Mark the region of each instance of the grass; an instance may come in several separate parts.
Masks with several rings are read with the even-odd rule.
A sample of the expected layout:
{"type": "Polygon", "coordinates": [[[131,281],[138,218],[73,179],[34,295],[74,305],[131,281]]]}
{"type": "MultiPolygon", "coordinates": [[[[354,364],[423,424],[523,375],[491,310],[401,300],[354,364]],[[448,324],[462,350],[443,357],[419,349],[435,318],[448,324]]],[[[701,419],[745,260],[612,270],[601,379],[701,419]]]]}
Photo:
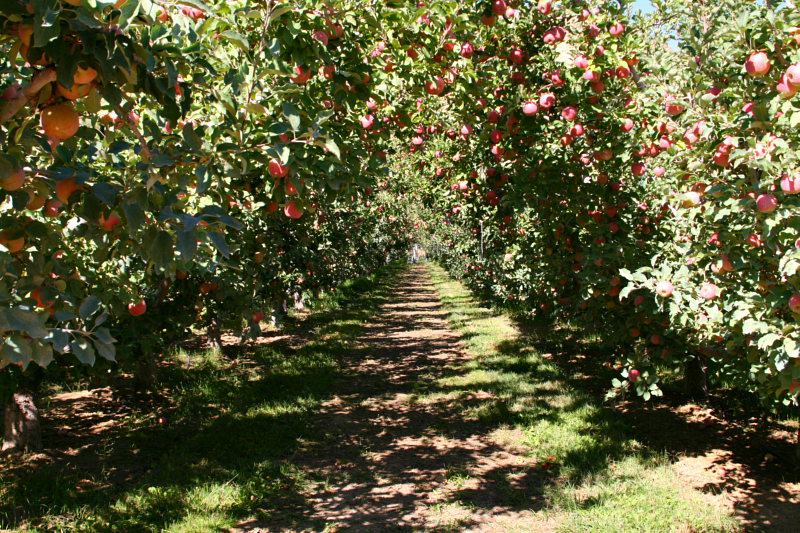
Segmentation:
{"type": "Polygon", "coordinates": [[[388,295],[389,286],[405,265],[394,264],[359,280],[345,283],[321,302],[301,326],[316,334],[299,348],[261,346],[240,351],[234,361],[217,351],[192,353],[192,369],[185,368],[186,352],[166,354],[158,395],[147,395],[107,438],[82,455],[80,441],[74,448],[53,450],[52,457],[61,456],[59,460],[0,465],[0,529],[28,532],[143,532],[198,533],[223,531],[244,520],[285,512],[303,499],[300,493],[312,482],[285,458],[315,437],[307,422],[329,396],[341,368],[340,363],[365,322],[371,318],[388,295]],[[120,476],[120,470],[126,470],[129,476],[120,476]]]}
{"type": "MultiPolygon", "coordinates": [[[[517,429],[517,444],[529,450],[528,462],[550,467],[541,489],[545,502],[543,514],[556,522],[558,531],[571,533],[666,532],[730,533],[741,530],[738,522],[701,493],[692,490],[681,480],[664,455],[647,450],[636,441],[632,432],[613,411],[571,384],[567,373],[542,355],[562,348],[566,334],[551,328],[540,329],[530,335],[522,335],[510,318],[481,306],[460,283],[453,280],[438,266],[428,263],[428,268],[452,327],[463,334],[465,347],[472,357],[453,376],[419,386],[416,401],[425,402],[443,394],[458,398],[489,391],[492,399],[472,406],[464,405],[465,416],[476,417],[496,426],[506,425],[517,429]]],[[[529,495],[509,490],[509,501],[519,507],[531,506],[529,495]]]]}

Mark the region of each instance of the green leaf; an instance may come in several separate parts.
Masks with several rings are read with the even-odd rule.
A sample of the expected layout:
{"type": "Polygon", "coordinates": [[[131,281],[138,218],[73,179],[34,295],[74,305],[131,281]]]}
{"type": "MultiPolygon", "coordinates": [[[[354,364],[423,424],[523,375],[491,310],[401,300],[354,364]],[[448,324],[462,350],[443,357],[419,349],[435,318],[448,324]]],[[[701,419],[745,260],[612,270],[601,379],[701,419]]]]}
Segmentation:
{"type": "Polygon", "coordinates": [[[182,134],[183,138],[187,145],[193,150],[199,152],[202,150],[202,139],[198,136],[193,127],[190,123],[186,123],[183,129],[182,134]]]}
{"type": "Polygon", "coordinates": [[[171,156],[164,154],[158,154],[151,158],[150,161],[151,164],[156,167],[165,167],[174,165],[174,160],[171,156]]]}
{"type": "Polygon", "coordinates": [[[138,230],[144,222],[144,212],[138,203],[122,203],[122,209],[125,214],[128,230],[130,235],[133,236],[138,230]]]}
{"type": "Polygon", "coordinates": [[[119,191],[116,187],[107,183],[102,182],[96,183],[92,186],[92,191],[95,196],[110,207],[114,207],[116,203],[116,198],[119,191]]]}
{"type": "Polygon", "coordinates": [[[329,138],[325,143],[325,147],[338,158],[341,159],[341,153],[340,149],[338,145],[334,140],[329,138]]]}
{"type": "Polygon", "coordinates": [[[774,344],[774,342],[780,339],[780,335],[774,333],[770,333],[762,337],[758,341],[758,349],[764,350],[774,344]]]}
{"type": "Polygon", "coordinates": [[[93,366],[96,359],[94,349],[91,342],[85,337],[82,336],[77,339],[69,343],[70,350],[78,359],[81,363],[93,366]]]}
{"type": "Polygon", "coordinates": [[[94,346],[98,354],[102,357],[110,361],[115,361],[116,348],[113,344],[104,342],[99,340],[95,340],[94,346]]]}
{"type": "Polygon", "coordinates": [[[293,6],[289,5],[285,5],[275,8],[270,14],[270,22],[278,18],[283,14],[293,9],[293,6]]]}
{"type": "Polygon", "coordinates": [[[299,113],[296,109],[292,104],[288,102],[284,102],[282,106],[283,115],[288,120],[291,127],[294,132],[299,131],[301,120],[299,113]]]}
{"type": "Polygon", "coordinates": [[[214,232],[208,233],[208,237],[223,257],[227,259],[229,258],[229,248],[224,236],[222,233],[214,232]]]}
{"type": "Polygon", "coordinates": [[[10,330],[22,331],[34,338],[44,338],[47,334],[47,330],[44,325],[44,322],[37,314],[17,308],[4,309],[3,313],[8,324],[10,330]]]}
{"type": "Polygon", "coordinates": [[[100,307],[101,302],[100,299],[90,294],[82,303],[79,308],[79,315],[81,319],[86,320],[94,314],[100,307]]]}
{"type": "Polygon", "coordinates": [[[788,337],[784,339],[783,344],[784,349],[789,357],[796,358],[800,357],[800,352],[797,342],[793,339],[788,337]]]}
{"type": "Polygon", "coordinates": [[[274,58],[278,59],[280,52],[280,42],[276,37],[266,43],[267,48],[274,58]]]}
{"type": "Polygon", "coordinates": [[[161,265],[169,263],[173,260],[174,256],[173,247],[173,242],[171,234],[165,231],[161,230],[157,234],[148,252],[150,259],[154,261],[157,265],[161,265]]]}
{"type": "Polygon", "coordinates": [[[246,38],[237,32],[232,30],[226,30],[219,35],[223,37],[244,51],[249,52],[250,48],[250,44],[246,38]]]}
{"type": "Polygon", "coordinates": [[[52,328],[48,335],[42,339],[43,341],[51,344],[55,350],[64,354],[69,344],[70,334],[66,331],[68,330],[52,328]]]}
{"type": "Polygon", "coordinates": [[[19,168],[17,161],[12,157],[5,154],[0,154],[0,178],[7,179],[12,174],[17,172],[19,168]]]}
{"type": "Polygon", "coordinates": [[[20,364],[25,370],[31,361],[32,351],[30,344],[26,339],[19,335],[13,335],[7,338],[6,337],[3,347],[3,354],[14,364],[20,364]]]}
{"type": "Polygon", "coordinates": [[[198,195],[204,193],[210,183],[210,177],[207,171],[207,166],[203,165],[198,165],[195,171],[195,175],[197,178],[196,188],[196,192],[198,195]]]}
{"type": "MultiPolygon", "coordinates": [[[[59,13],[60,9],[57,0],[33,0],[34,19],[33,40],[31,45],[40,48],[52,41],[60,38],[61,33],[59,13]]],[[[70,89],[72,85],[70,82],[70,89]]]]}
{"type": "Polygon", "coordinates": [[[53,349],[51,345],[43,343],[35,339],[30,345],[32,353],[30,358],[41,367],[47,367],[53,360],[53,349]]]}
{"type": "Polygon", "coordinates": [[[122,31],[128,27],[129,23],[138,13],[140,9],[140,4],[139,0],[126,0],[126,2],[119,8],[121,13],[117,23],[118,26],[122,31]]]}
{"type": "Polygon", "coordinates": [[[63,87],[69,91],[74,85],[74,76],[77,70],[78,64],[81,58],[80,55],[68,52],[59,59],[57,69],[57,82],[63,87]]]}
{"type": "Polygon", "coordinates": [[[188,261],[193,258],[196,253],[197,247],[197,243],[196,241],[197,237],[194,231],[179,231],[175,234],[177,239],[176,248],[180,255],[181,260],[188,261]]]}
{"type": "Polygon", "coordinates": [[[94,335],[101,341],[106,343],[111,344],[115,343],[116,341],[111,335],[109,329],[101,327],[93,331],[94,335]]]}

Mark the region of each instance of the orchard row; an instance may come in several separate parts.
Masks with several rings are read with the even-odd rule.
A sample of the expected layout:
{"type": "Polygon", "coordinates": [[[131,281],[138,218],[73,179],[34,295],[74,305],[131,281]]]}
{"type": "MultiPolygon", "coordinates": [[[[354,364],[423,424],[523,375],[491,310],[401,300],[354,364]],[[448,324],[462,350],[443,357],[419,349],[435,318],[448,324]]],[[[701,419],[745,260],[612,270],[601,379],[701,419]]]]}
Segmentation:
{"type": "Polygon", "coordinates": [[[558,315],[601,334],[609,359],[623,368],[614,388],[632,389],[646,398],[659,394],[659,374],[668,369],[686,374],[687,393],[703,394],[707,367],[746,390],[755,390],[767,402],[796,403],[800,376],[800,351],[797,322],[800,317],[800,244],[798,142],[800,71],[800,18],[792,9],[763,6],[744,1],[728,1],[712,6],[657,1],[654,15],[628,20],[608,5],[583,10],[578,4],[539,3],[539,12],[555,17],[551,24],[534,12],[512,23],[499,19],[475,50],[484,53],[471,70],[458,74],[450,102],[420,101],[425,116],[410,144],[393,159],[393,180],[407,180],[424,193],[417,218],[418,238],[478,293],[519,310],[558,315]],[[665,45],[667,37],[679,40],[679,52],[665,45]]]}
{"type": "Polygon", "coordinates": [[[151,361],[153,351],[201,326],[214,333],[227,326],[250,333],[291,294],[314,294],[399,256],[414,238],[439,251],[452,270],[489,296],[603,325],[607,341],[626,362],[623,377],[645,396],[658,392],[655,362],[690,369],[712,362],[735,380],[769,398],[789,402],[797,390],[797,229],[796,125],[798,17],[788,9],[727,0],[713,7],[665,1],[649,19],[633,18],[626,2],[539,2],[536,7],[506,0],[351,2],[154,2],[150,0],[36,0],[1,5],[3,98],[0,110],[0,255],[2,259],[0,383],[5,395],[31,386],[52,372],[81,374],[151,361]],[[666,48],[665,36],[679,37],[680,53],[666,48]]]}

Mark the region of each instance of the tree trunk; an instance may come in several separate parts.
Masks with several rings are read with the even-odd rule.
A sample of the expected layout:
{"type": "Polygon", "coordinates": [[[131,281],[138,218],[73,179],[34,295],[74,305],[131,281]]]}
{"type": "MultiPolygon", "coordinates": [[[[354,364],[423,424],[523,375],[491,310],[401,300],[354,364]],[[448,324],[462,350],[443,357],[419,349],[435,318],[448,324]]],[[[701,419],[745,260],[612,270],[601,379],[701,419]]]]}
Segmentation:
{"type": "Polygon", "coordinates": [[[43,447],[38,409],[34,400],[33,393],[28,390],[21,390],[13,395],[11,402],[5,409],[5,420],[4,441],[2,447],[2,452],[41,451],[43,447]]]}
{"type": "Polygon", "coordinates": [[[299,292],[295,292],[293,296],[294,298],[294,303],[295,309],[300,309],[300,310],[304,309],[304,306],[301,295],[299,292]]]}
{"type": "Polygon", "coordinates": [[[796,448],[796,458],[800,463],[800,428],[799,426],[798,430],[796,448]]]}
{"type": "Polygon", "coordinates": [[[157,364],[153,356],[152,349],[146,355],[145,359],[138,363],[134,374],[135,388],[138,390],[149,389],[155,386],[158,381],[158,371],[157,364]]]}
{"type": "Polygon", "coordinates": [[[252,318],[248,318],[246,327],[242,333],[241,340],[241,344],[245,344],[249,340],[257,340],[261,333],[260,325],[257,321],[256,323],[252,318]]]}
{"type": "Polygon", "coordinates": [[[209,345],[211,349],[215,350],[219,350],[222,346],[221,339],[221,327],[220,320],[216,317],[212,317],[209,326],[207,330],[207,340],[209,345]]]}
{"type": "Polygon", "coordinates": [[[692,398],[701,398],[707,396],[707,378],[705,361],[703,355],[694,355],[693,358],[686,362],[684,373],[684,393],[692,398]]]}

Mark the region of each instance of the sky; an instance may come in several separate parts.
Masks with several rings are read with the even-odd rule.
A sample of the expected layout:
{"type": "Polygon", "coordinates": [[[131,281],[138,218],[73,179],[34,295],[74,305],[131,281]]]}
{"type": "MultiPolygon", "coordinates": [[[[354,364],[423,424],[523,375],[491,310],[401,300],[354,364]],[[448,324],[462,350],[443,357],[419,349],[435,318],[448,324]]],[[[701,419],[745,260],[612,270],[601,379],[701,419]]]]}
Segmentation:
{"type": "Polygon", "coordinates": [[[649,0],[634,0],[634,11],[638,9],[645,13],[652,11],[652,8],[650,4],[649,0]]]}

